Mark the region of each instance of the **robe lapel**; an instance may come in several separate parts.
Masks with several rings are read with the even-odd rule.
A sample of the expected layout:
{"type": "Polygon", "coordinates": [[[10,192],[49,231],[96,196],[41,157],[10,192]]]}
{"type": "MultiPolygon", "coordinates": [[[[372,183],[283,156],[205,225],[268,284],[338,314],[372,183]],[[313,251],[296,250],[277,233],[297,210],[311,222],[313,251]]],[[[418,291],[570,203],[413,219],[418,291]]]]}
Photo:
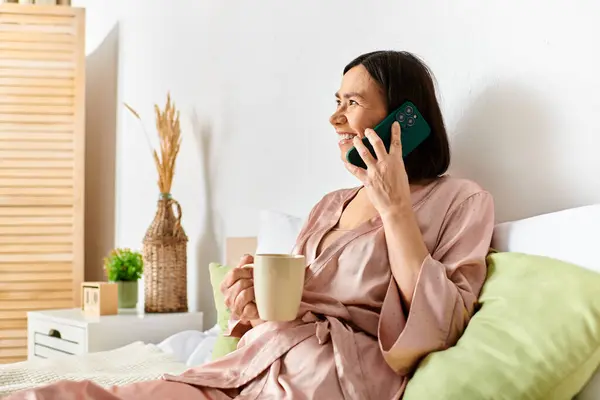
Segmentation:
{"type": "MultiPolygon", "coordinates": [[[[315,226],[312,233],[306,235],[303,239],[300,247],[306,256],[308,265],[306,273],[305,284],[310,281],[321,272],[331,259],[341,251],[343,251],[344,247],[357,238],[382,227],[382,219],[378,216],[374,217],[352,230],[347,232],[335,240],[326,248],[321,253],[317,255],[320,244],[327,233],[331,231],[339,222],[343,212],[347,205],[358,193],[363,186],[360,186],[347,191],[342,198],[330,206],[330,212],[321,216],[319,221],[315,222],[315,226]]],[[[435,189],[440,182],[436,182],[411,192],[412,209],[416,211],[424,201],[435,189]]]]}

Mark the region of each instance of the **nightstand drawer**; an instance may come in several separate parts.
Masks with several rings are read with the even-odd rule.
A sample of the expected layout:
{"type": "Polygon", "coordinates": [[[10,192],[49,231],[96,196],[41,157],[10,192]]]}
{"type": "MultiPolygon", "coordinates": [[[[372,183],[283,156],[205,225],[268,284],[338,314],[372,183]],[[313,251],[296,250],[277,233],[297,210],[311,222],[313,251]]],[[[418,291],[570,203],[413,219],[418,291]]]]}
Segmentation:
{"type": "Polygon", "coordinates": [[[81,328],[56,322],[40,320],[30,321],[29,331],[32,338],[31,344],[34,348],[34,355],[46,358],[63,355],[76,355],[85,353],[85,330],[81,328]]]}
{"type": "Polygon", "coordinates": [[[52,359],[67,356],[71,356],[71,354],[66,353],[50,348],[43,346],[45,345],[35,344],[33,353],[35,357],[39,358],[48,359],[52,359]]]}
{"type": "Polygon", "coordinates": [[[53,349],[70,355],[77,354],[83,354],[82,347],[82,343],[77,343],[70,341],[50,336],[40,333],[34,333],[34,345],[41,345],[47,348],[53,349]]]}

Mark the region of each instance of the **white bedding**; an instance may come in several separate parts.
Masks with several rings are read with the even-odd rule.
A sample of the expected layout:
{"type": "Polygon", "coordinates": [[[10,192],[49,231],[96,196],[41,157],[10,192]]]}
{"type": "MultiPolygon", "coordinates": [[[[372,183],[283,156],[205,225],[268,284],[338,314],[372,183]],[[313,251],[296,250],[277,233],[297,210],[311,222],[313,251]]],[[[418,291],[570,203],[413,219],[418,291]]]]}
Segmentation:
{"type": "Polygon", "coordinates": [[[217,326],[204,332],[194,331],[184,331],[173,335],[156,345],[137,342],[109,351],[100,352],[79,356],[67,356],[55,359],[39,359],[4,365],[0,365],[0,398],[16,391],[48,384],[61,380],[91,380],[105,387],[157,379],[165,373],[180,374],[191,367],[203,364],[209,360],[218,332],[217,326]]]}
{"type": "Polygon", "coordinates": [[[180,332],[171,336],[158,344],[158,347],[165,352],[174,355],[176,359],[191,367],[203,364],[210,360],[211,355],[219,332],[219,328],[217,324],[212,328],[203,332],[191,330],[180,332]]]}
{"type": "Polygon", "coordinates": [[[80,356],[67,356],[55,359],[38,359],[0,366],[0,396],[5,396],[15,391],[44,385],[64,379],[77,381],[89,379],[105,387],[149,380],[158,379],[162,374],[167,373],[180,374],[190,367],[178,360],[174,355],[165,352],[155,345],[136,342],[114,350],[88,354],[80,356]]]}

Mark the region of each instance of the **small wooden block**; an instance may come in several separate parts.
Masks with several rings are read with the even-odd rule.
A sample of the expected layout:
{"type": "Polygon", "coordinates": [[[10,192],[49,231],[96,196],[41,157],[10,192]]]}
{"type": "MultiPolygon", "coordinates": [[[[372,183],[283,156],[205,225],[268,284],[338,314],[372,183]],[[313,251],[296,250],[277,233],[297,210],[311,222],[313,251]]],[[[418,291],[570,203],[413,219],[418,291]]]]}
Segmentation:
{"type": "Polygon", "coordinates": [[[81,303],[83,312],[87,315],[97,316],[104,315],[113,315],[118,314],[118,287],[117,283],[101,282],[82,282],[82,299],[81,303]]]}

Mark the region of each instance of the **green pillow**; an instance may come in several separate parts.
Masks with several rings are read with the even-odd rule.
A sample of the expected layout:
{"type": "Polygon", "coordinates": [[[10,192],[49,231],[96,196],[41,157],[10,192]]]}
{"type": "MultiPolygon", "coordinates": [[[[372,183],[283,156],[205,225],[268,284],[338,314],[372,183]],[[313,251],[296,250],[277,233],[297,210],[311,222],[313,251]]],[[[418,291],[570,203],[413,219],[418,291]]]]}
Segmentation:
{"type": "Polygon", "coordinates": [[[239,341],[239,338],[227,337],[223,336],[223,332],[228,328],[228,321],[230,318],[230,313],[224,303],[224,298],[220,290],[220,286],[225,276],[233,267],[222,265],[218,263],[210,263],[209,268],[210,278],[213,291],[214,302],[217,312],[217,324],[219,325],[220,329],[212,354],[212,358],[213,360],[223,356],[235,350],[239,341]]]}
{"type": "Polygon", "coordinates": [[[456,346],[429,355],[421,362],[407,386],[404,400],[443,399],[478,400],[487,399],[519,400],[524,399],[570,399],[582,389],[600,363],[600,274],[556,259],[516,253],[495,253],[488,257],[488,276],[480,296],[481,307],[474,316],[456,346]]]}

